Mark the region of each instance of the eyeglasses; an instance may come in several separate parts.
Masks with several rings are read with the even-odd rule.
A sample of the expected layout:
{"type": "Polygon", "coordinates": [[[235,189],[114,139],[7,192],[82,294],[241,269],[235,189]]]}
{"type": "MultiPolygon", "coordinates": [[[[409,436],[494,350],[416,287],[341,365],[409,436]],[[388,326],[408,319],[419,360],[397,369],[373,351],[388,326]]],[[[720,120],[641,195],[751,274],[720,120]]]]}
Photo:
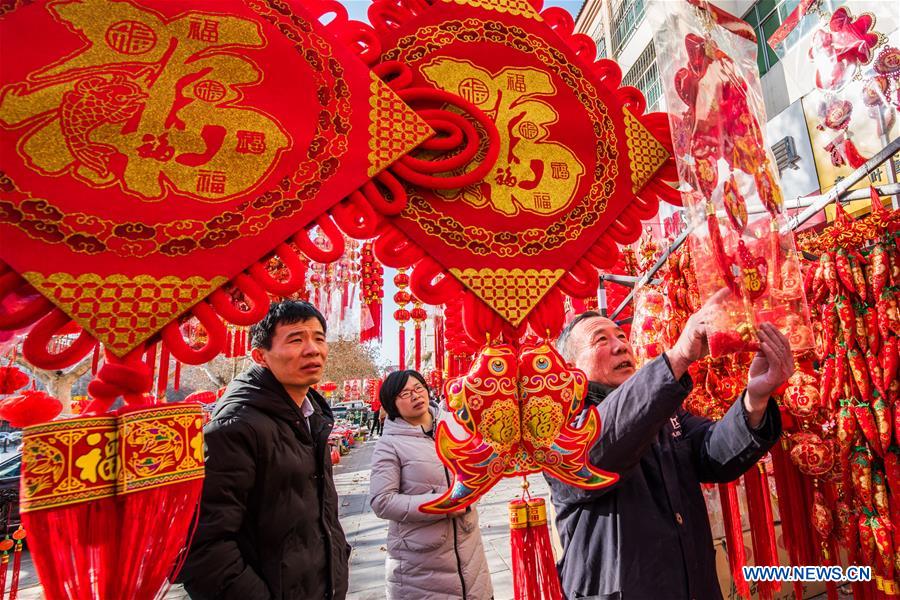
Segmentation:
{"type": "Polygon", "coordinates": [[[419,395],[428,390],[421,385],[417,385],[417,386],[411,389],[401,391],[398,395],[398,398],[408,400],[412,398],[414,394],[419,395]]]}

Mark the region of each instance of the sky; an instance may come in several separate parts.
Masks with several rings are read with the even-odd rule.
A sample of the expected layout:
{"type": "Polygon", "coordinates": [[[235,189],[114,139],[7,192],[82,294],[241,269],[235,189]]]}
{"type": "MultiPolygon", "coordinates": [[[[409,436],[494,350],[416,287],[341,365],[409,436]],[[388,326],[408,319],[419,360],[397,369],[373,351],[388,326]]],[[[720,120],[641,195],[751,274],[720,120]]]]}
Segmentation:
{"type": "MultiPolygon", "coordinates": [[[[397,365],[399,348],[398,340],[399,332],[398,324],[393,318],[393,313],[396,307],[393,301],[393,296],[397,290],[393,283],[393,277],[396,272],[392,269],[386,269],[384,290],[383,341],[380,348],[380,366],[386,366],[397,365]]],[[[347,9],[349,19],[368,22],[366,11],[372,0],[340,0],[347,9]]],[[[567,10],[576,18],[584,0],[544,0],[544,8],[555,6],[561,7],[567,10]]],[[[407,358],[411,362],[413,328],[411,322],[406,326],[407,348],[407,358]]],[[[428,340],[425,344],[426,348],[433,347],[432,329],[430,319],[427,323],[426,333],[428,340]]]]}

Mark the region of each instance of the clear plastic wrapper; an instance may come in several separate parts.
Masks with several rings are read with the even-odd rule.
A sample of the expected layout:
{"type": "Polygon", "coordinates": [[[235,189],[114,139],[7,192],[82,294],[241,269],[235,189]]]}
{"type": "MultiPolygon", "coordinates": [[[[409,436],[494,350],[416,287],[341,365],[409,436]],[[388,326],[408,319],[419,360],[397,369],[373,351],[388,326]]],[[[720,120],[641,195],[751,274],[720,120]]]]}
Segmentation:
{"type": "Polygon", "coordinates": [[[630,333],[631,341],[639,367],[661,354],[668,349],[665,339],[666,303],[666,297],[654,287],[644,286],[635,291],[634,308],[634,314],[630,333]]]}
{"type": "Polygon", "coordinates": [[[761,322],[771,322],[788,336],[795,352],[812,348],[812,334],[792,232],[787,230],[775,159],[767,149],[762,131],[766,118],[756,62],[756,42],[753,31],[746,23],[702,2],[656,2],[647,10],[654,24],[657,54],[665,92],[685,206],[694,229],[689,243],[701,298],[706,300],[723,288],[730,290],[717,311],[709,339],[712,356],[757,349],[756,329],[761,322]]]}
{"type": "MultiPolygon", "coordinates": [[[[900,11],[896,2],[872,1],[802,0],[777,31],[769,38],[768,43],[783,64],[789,94],[792,98],[803,94],[802,104],[807,120],[821,188],[826,189],[861,165],[900,134],[897,113],[900,108],[900,33],[897,28],[900,21],[900,11]]],[[[888,183],[887,173],[876,173],[881,183],[888,183]]]]}

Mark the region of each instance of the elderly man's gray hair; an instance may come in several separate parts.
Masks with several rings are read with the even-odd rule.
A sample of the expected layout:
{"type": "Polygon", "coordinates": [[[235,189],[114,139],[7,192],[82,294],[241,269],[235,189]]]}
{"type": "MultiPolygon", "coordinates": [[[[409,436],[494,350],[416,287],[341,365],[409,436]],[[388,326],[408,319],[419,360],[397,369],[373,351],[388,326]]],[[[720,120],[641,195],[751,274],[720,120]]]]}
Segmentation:
{"type": "Polygon", "coordinates": [[[583,321],[592,318],[602,317],[603,315],[597,311],[591,310],[582,313],[574,317],[564,328],[557,339],[556,348],[565,360],[570,363],[574,363],[575,357],[575,350],[570,343],[570,337],[571,333],[576,326],[583,321]]]}

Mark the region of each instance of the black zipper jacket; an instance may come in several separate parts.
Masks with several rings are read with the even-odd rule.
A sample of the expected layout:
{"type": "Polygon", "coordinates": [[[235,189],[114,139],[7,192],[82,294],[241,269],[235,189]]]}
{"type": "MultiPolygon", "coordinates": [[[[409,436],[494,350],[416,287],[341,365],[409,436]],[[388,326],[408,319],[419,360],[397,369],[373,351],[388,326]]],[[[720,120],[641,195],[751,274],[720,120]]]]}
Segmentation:
{"type": "Polygon", "coordinates": [[[216,406],[210,423],[204,428],[206,448],[206,472],[197,530],[187,559],[179,579],[194,600],[293,600],[344,599],[347,593],[349,547],[338,519],[338,506],[327,440],[335,422],[329,406],[320,395],[311,389],[308,396],[314,407],[308,426],[298,407],[269,370],[255,365],[234,380],[216,406]]]}
{"type": "Polygon", "coordinates": [[[680,406],[693,385],[688,374],[676,381],[664,355],[648,363],[616,390],[591,382],[581,418],[596,407],[602,420],[602,433],[589,453],[593,465],[621,476],[617,484],[601,490],[585,491],[547,477],[557,517],[556,523],[564,551],[558,567],[566,598],[588,598],[600,600],[713,600],[722,598],[715,567],[715,554],[701,482],[726,482],[736,479],[763,456],[782,433],[777,405],[771,398],[760,428],[750,429],[743,406],[743,393],[720,422],[715,422],[686,413],[680,406]]]}

